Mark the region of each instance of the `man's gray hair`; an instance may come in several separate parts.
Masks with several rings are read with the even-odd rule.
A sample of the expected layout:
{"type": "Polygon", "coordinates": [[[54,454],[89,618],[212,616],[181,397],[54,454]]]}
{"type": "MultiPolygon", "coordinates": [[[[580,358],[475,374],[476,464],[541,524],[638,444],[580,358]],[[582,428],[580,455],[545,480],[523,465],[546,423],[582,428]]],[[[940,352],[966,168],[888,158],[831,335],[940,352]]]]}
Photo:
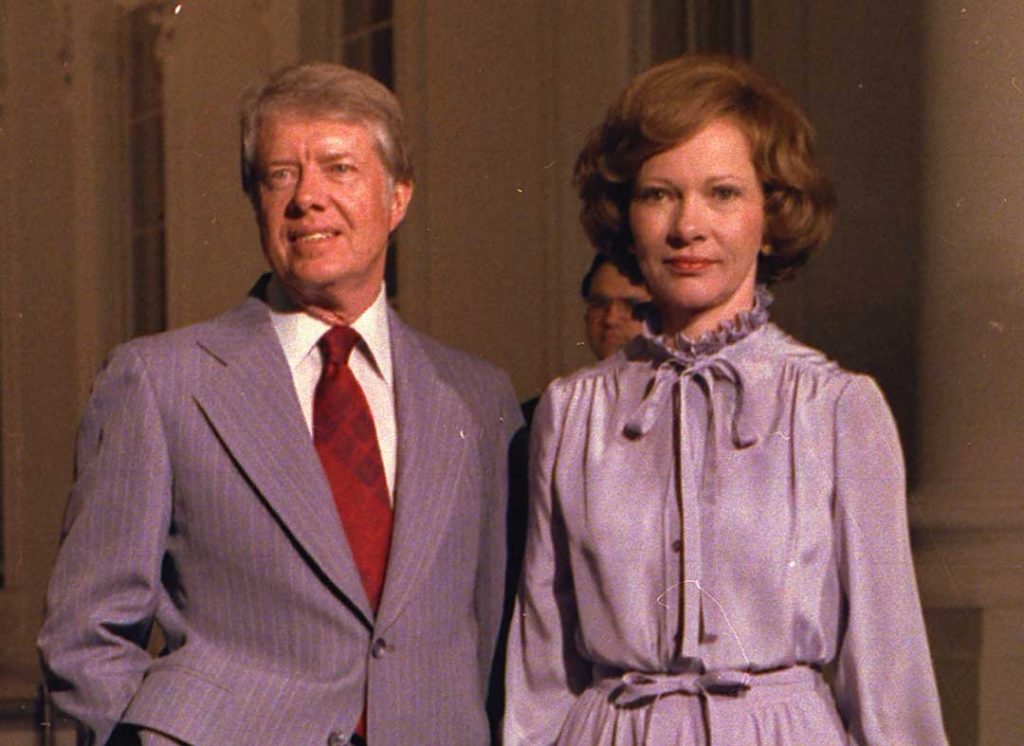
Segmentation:
{"type": "Polygon", "coordinates": [[[383,85],[365,74],[338,64],[319,62],[289,66],[276,71],[263,81],[249,88],[243,96],[240,108],[241,140],[241,172],[243,189],[256,204],[260,177],[257,148],[260,127],[267,118],[281,113],[360,124],[368,128],[373,135],[383,164],[394,181],[411,183],[414,177],[401,108],[394,94],[383,85]]]}

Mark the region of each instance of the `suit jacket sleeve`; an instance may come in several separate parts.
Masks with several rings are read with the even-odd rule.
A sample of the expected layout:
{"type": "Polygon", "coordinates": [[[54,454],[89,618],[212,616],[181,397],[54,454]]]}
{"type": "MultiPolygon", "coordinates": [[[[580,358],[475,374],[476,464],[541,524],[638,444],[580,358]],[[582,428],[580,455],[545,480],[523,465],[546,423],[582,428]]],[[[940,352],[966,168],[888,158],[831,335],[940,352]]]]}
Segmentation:
{"type": "Polygon", "coordinates": [[[504,607],[505,576],[507,564],[507,509],[509,497],[510,459],[513,437],[522,424],[522,417],[510,383],[503,374],[498,390],[498,427],[488,430],[499,433],[490,455],[491,460],[481,466],[488,470],[491,494],[487,496],[481,531],[480,562],[478,566],[474,602],[480,628],[478,645],[479,669],[485,676],[481,684],[482,692],[486,698],[489,682],[488,674],[494,665],[497,644],[504,607]]]}
{"type": "Polygon", "coordinates": [[[130,345],[117,350],[98,377],[78,434],[74,484],[69,501],[58,555],[48,592],[45,620],[38,641],[48,682],[58,707],[83,722],[97,744],[106,742],[141,682],[151,660],[145,648],[159,599],[161,563],[170,523],[171,473],[161,418],[143,362],[130,345]]]}

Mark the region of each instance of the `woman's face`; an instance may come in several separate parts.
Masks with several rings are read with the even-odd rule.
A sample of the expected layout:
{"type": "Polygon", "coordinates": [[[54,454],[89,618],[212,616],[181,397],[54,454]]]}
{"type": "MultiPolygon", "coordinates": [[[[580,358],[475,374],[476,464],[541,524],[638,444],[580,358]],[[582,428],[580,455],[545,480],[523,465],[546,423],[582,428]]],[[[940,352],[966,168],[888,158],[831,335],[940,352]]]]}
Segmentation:
{"type": "Polygon", "coordinates": [[[662,319],[664,332],[696,338],[753,305],[758,253],[764,238],[764,194],[753,164],[747,137],[730,119],[716,119],[685,141],[644,161],[637,177],[629,214],[637,260],[662,319]]]}

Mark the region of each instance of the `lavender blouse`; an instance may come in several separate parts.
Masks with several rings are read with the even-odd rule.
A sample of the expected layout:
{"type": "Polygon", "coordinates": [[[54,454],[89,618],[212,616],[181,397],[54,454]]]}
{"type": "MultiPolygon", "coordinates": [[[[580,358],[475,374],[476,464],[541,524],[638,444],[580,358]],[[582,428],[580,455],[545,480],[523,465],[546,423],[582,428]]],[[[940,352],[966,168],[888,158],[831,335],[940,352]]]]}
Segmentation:
{"type": "Polygon", "coordinates": [[[696,342],[659,338],[649,331],[603,363],[551,383],[535,414],[531,447],[531,508],[525,562],[509,646],[505,744],[519,744],[714,744],[946,744],[910,555],[901,451],[891,415],[873,380],[849,373],[767,322],[768,295],[760,291],[755,308],[696,342]],[[728,682],[748,683],[758,684],[736,697],[728,682]],[[834,663],[834,680],[827,686],[818,671],[834,663]],[[708,686],[709,679],[727,682],[725,688],[708,686]]]}

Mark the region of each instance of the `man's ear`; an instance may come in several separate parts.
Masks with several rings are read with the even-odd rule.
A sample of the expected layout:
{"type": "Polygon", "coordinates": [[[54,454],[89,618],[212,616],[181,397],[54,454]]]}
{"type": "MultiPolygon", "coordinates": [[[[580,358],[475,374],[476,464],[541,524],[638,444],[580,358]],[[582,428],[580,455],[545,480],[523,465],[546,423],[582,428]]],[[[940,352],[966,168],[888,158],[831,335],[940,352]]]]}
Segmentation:
{"type": "Polygon", "coordinates": [[[409,181],[400,181],[395,183],[391,191],[391,200],[390,231],[394,231],[400,224],[404,218],[409,204],[413,195],[414,187],[413,183],[409,181]]]}

